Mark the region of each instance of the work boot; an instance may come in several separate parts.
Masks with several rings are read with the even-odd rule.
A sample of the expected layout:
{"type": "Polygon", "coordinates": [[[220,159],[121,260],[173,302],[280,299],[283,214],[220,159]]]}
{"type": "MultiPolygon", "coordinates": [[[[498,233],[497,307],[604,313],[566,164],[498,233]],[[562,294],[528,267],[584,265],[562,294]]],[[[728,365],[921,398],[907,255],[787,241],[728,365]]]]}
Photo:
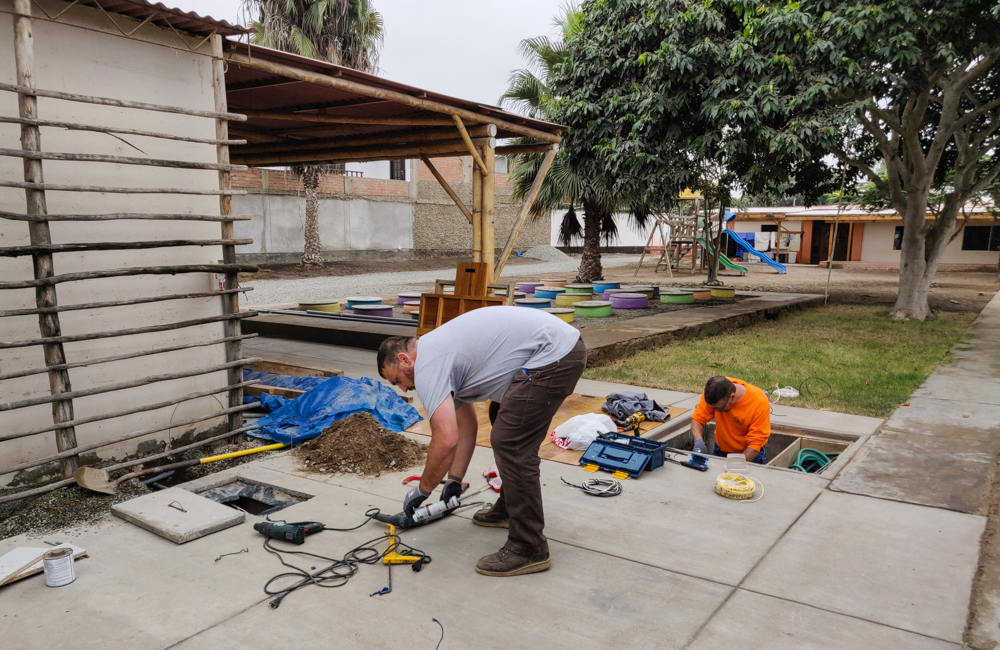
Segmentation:
{"type": "Polygon", "coordinates": [[[551,562],[548,552],[535,556],[520,555],[504,547],[496,553],[481,558],[476,565],[476,571],[482,575],[502,577],[521,575],[544,571],[550,568],[551,562]]]}
{"type": "Polygon", "coordinates": [[[488,509],[483,509],[476,512],[473,517],[473,523],[480,526],[486,527],[509,528],[509,515],[505,512],[500,512],[494,506],[488,509]]]}

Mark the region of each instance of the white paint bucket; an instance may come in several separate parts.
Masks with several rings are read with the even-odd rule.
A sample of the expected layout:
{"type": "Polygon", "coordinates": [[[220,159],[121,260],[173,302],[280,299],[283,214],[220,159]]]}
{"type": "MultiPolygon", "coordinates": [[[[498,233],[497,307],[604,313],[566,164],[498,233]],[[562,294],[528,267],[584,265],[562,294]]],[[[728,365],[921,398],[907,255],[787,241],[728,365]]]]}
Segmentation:
{"type": "Polygon", "coordinates": [[[43,568],[47,586],[52,587],[57,587],[66,585],[72,583],[76,578],[73,549],[67,548],[58,548],[47,552],[43,557],[43,568]]]}

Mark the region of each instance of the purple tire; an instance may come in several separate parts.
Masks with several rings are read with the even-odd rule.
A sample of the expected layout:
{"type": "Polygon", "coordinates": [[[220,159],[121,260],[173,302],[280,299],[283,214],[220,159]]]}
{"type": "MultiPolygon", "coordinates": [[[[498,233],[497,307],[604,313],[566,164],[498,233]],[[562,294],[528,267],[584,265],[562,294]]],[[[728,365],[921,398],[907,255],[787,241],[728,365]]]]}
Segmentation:
{"type": "Polygon", "coordinates": [[[362,315],[384,317],[393,318],[393,310],[392,306],[384,305],[366,305],[358,304],[353,309],[355,314],[362,315]]]}
{"type": "Polygon", "coordinates": [[[648,308],[649,297],[644,294],[634,293],[618,293],[616,294],[611,294],[610,300],[614,309],[644,309],[648,308]]]}

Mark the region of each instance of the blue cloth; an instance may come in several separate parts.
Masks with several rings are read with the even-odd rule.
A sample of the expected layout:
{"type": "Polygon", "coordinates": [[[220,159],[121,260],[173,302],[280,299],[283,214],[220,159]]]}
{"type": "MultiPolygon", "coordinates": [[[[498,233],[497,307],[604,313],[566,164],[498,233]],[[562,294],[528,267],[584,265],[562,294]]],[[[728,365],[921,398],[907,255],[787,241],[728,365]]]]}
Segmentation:
{"type": "MultiPolygon", "coordinates": [[[[759,464],[766,464],[766,452],[762,449],[757,456],[751,462],[759,464]]],[[[727,452],[722,452],[717,444],[713,444],[713,455],[716,456],[723,457],[723,458],[727,456],[727,452]]]]}
{"type": "Polygon", "coordinates": [[[364,411],[369,412],[383,426],[392,431],[401,431],[422,419],[416,408],[405,402],[390,388],[370,378],[355,379],[340,376],[327,379],[294,400],[287,400],[284,404],[257,422],[261,428],[247,433],[253,436],[287,444],[298,444],[315,437],[332,424],[352,414],[364,411]]]}

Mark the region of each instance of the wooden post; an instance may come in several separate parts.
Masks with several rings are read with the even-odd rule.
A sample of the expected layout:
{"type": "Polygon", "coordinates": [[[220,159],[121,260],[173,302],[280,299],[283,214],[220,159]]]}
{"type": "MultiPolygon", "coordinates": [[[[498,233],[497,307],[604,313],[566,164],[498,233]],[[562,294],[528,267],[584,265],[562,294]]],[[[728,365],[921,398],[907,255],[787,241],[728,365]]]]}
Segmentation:
{"type": "MultiPolygon", "coordinates": [[[[223,59],[223,37],[215,33],[211,38],[213,85],[216,112],[226,113],[228,104],[225,83],[225,63],[223,59]]],[[[230,319],[225,321],[225,336],[231,339],[226,345],[226,361],[231,362],[242,359],[241,335],[241,324],[239,319],[230,319]]],[[[243,391],[242,387],[243,369],[240,365],[228,368],[228,384],[234,387],[229,390],[229,407],[242,406],[243,398],[243,391]]],[[[234,314],[239,312],[239,294],[234,292],[222,296],[224,314],[234,314]]],[[[216,119],[216,138],[221,141],[229,140],[227,119],[216,119]]],[[[243,416],[239,411],[228,414],[228,427],[231,432],[243,427],[243,416]]],[[[219,197],[221,216],[228,216],[232,214],[230,194],[224,194],[219,197]]],[[[236,260],[235,245],[223,245],[223,259],[226,264],[234,264],[236,260]]],[[[219,163],[228,164],[230,159],[228,144],[218,144],[217,149],[217,159],[219,163]]],[[[222,239],[234,239],[234,221],[223,221],[221,227],[222,239]]],[[[230,271],[226,276],[224,289],[229,290],[238,289],[238,274],[230,271]]],[[[218,171],[220,190],[230,190],[230,172],[225,170],[218,171]]]]}
{"type": "Polygon", "coordinates": [[[471,163],[472,193],[472,211],[473,215],[472,224],[473,231],[472,262],[482,262],[482,210],[483,176],[473,160],[471,163]]]}
{"type": "MultiPolygon", "coordinates": [[[[33,41],[31,11],[31,0],[14,0],[14,45],[17,81],[19,86],[34,88],[33,65],[33,41]]],[[[47,215],[46,196],[44,190],[25,188],[27,215],[47,215]]],[[[58,312],[39,312],[39,327],[43,339],[62,336],[58,312]]],[[[48,220],[28,222],[30,242],[33,246],[51,245],[51,240],[48,220]]],[[[40,252],[32,255],[35,280],[54,276],[52,252],[40,252]]],[[[21,125],[21,142],[23,150],[41,152],[40,133],[36,125],[25,123],[21,125]]],[[[51,394],[70,393],[72,389],[68,371],[64,369],[48,371],[51,394]]],[[[75,420],[72,399],[52,401],[53,422],[58,424],[75,420]]],[[[46,366],[59,366],[67,363],[62,342],[42,345],[46,366]]],[[[18,93],[19,117],[28,120],[38,120],[37,100],[36,96],[18,93]]],[[[56,287],[50,283],[35,288],[37,308],[48,308],[57,306],[56,287]]],[[[56,429],[56,440],[58,451],[63,452],[77,447],[75,427],[67,426],[56,429]]],[[[44,184],[41,159],[24,159],[24,182],[44,184]]],[[[61,473],[70,478],[78,466],[78,455],[60,458],[61,473]]]]}
{"type": "Polygon", "coordinates": [[[483,176],[482,189],[482,238],[481,261],[487,265],[487,283],[494,282],[495,236],[494,222],[495,216],[495,148],[488,144],[483,147],[483,158],[487,171],[483,176]]]}

